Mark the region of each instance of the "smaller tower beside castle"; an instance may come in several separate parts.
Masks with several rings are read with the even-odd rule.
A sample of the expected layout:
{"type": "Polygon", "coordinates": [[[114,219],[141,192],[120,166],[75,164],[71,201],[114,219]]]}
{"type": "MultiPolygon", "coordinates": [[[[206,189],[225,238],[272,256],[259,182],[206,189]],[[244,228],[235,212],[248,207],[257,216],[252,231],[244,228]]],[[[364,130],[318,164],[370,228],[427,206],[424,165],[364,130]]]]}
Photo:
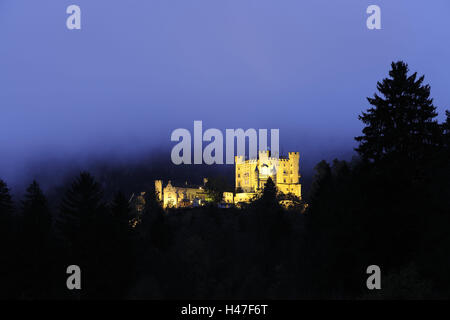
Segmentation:
{"type": "Polygon", "coordinates": [[[162,180],[155,180],[155,190],[157,198],[160,201],[162,201],[163,197],[162,180]]]}

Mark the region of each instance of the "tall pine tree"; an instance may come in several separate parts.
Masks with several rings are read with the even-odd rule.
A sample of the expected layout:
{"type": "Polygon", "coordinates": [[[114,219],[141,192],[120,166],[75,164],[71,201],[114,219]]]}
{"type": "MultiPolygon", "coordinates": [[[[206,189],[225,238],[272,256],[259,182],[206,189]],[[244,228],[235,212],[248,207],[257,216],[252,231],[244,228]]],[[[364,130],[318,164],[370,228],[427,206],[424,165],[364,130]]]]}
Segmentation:
{"type": "Polygon", "coordinates": [[[277,196],[278,191],[276,186],[271,177],[269,177],[266,182],[260,199],[259,200],[263,206],[270,208],[279,207],[277,196]]]}
{"type": "Polygon", "coordinates": [[[443,138],[444,142],[443,140],[444,148],[445,146],[448,150],[450,147],[450,111],[447,110],[446,113],[446,121],[440,126],[442,126],[443,138]]]}
{"type": "Polygon", "coordinates": [[[13,211],[13,204],[8,186],[4,181],[0,179],[0,248],[1,252],[0,257],[0,298],[4,299],[14,297],[17,295],[15,283],[16,270],[15,247],[16,243],[13,237],[14,220],[13,211]]]}
{"type": "Polygon", "coordinates": [[[7,185],[4,181],[0,179],[0,240],[4,246],[5,245],[8,244],[12,235],[13,223],[13,213],[14,209],[12,200],[9,189],[7,185]]]}
{"type": "Polygon", "coordinates": [[[47,200],[40,187],[36,181],[33,181],[27,189],[24,200],[22,203],[22,207],[23,229],[26,235],[37,245],[41,245],[49,240],[52,224],[52,217],[48,205],[47,200]]]}
{"type": "Polygon", "coordinates": [[[111,212],[117,224],[121,226],[120,228],[122,229],[128,230],[130,217],[132,211],[128,200],[123,193],[119,192],[114,196],[113,202],[111,206],[111,212]]]}
{"type": "Polygon", "coordinates": [[[53,257],[52,244],[52,216],[45,196],[36,181],[33,181],[27,189],[24,200],[22,201],[21,234],[18,240],[21,244],[20,257],[20,268],[23,270],[21,279],[22,283],[22,289],[21,296],[28,298],[41,298],[48,297],[51,293],[51,285],[53,278],[52,261],[53,257]]]}
{"type": "Polygon", "coordinates": [[[60,213],[57,222],[57,226],[58,232],[65,247],[66,257],[65,267],[72,264],[80,266],[83,274],[83,290],[73,294],[78,294],[77,298],[84,297],[95,297],[106,293],[100,288],[104,283],[102,276],[102,269],[106,267],[103,257],[106,239],[109,235],[108,228],[105,230],[106,207],[103,202],[103,193],[101,187],[90,174],[86,172],[82,172],[79,176],[72,184],[65,194],[60,207],[60,213]]]}
{"type": "Polygon", "coordinates": [[[377,83],[377,88],[380,94],[376,93],[373,98],[368,98],[368,101],[372,106],[358,118],[366,125],[363,131],[363,135],[355,138],[359,142],[359,146],[356,150],[365,160],[376,161],[386,159],[395,159],[414,163],[423,159],[437,144],[439,140],[439,126],[434,118],[437,116],[436,109],[430,96],[430,85],[423,85],[424,75],[418,78],[416,72],[408,76],[408,67],[406,63],[399,61],[392,64],[392,69],[389,73],[389,77],[377,83]]]}
{"type": "Polygon", "coordinates": [[[6,227],[8,222],[12,219],[13,205],[10,193],[9,194],[9,189],[4,181],[0,179],[0,220],[2,227],[6,227]]]}
{"type": "Polygon", "coordinates": [[[109,296],[115,298],[121,298],[128,290],[132,277],[133,261],[134,263],[132,243],[130,220],[132,210],[128,200],[123,193],[119,192],[115,195],[111,205],[112,225],[112,230],[111,238],[108,245],[112,248],[112,252],[106,257],[110,263],[109,274],[109,278],[113,278],[116,280],[110,289],[109,296]]]}
{"type": "Polygon", "coordinates": [[[88,172],[82,172],[79,177],[75,180],[65,194],[60,209],[60,215],[58,221],[58,229],[68,245],[74,249],[81,249],[85,237],[91,234],[96,224],[96,219],[104,207],[102,200],[103,194],[100,186],[88,172]]]}

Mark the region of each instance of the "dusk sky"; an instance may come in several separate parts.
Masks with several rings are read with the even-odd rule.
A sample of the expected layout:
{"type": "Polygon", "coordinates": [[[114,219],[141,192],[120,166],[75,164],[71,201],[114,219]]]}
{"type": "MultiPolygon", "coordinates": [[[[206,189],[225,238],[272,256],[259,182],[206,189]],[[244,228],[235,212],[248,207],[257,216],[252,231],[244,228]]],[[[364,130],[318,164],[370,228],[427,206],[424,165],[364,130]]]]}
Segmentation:
{"type": "Polygon", "coordinates": [[[177,128],[193,129],[193,120],[202,120],[204,129],[249,128],[280,128],[280,147],[284,152],[299,151],[301,166],[303,161],[311,166],[323,158],[348,157],[355,145],[353,137],[360,134],[362,124],[356,117],[369,106],[365,98],[376,91],[376,82],[387,76],[392,61],[403,60],[409,64],[410,70],[424,74],[442,121],[444,110],[450,108],[450,2],[446,0],[419,1],[383,0],[307,0],[130,0],[126,1],[86,0],[0,0],[0,177],[11,184],[23,177],[24,170],[35,161],[58,160],[82,161],[86,159],[111,156],[136,157],[160,146],[170,149],[175,143],[170,141],[170,133],[177,128]],[[80,5],[82,12],[82,30],[66,29],[66,8],[72,4],[80,5]],[[366,8],[373,3],[381,7],[382,30],[368,30],[366,8]]]}

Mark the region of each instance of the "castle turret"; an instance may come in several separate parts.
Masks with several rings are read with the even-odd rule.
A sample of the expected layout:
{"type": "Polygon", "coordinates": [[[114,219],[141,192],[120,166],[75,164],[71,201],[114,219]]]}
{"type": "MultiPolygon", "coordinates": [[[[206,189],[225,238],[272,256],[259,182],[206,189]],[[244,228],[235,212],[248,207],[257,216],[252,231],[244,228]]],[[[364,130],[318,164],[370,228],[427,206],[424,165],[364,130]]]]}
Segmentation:
{"type": "Polygon", "coordinates": [[[262,150],[264,151],[259,151],[259,157],[258,157],[260,161],[264,162],[265,161],[270,157],[270,151],[268,150],[262,150]]]}
{"type": "Polygon", "coordinates": [[[244,156],[235,156],[235,164],[239,164],[244,163],[244,156]]]}
{"type": "Polygon", "coordinates": [[[295,184],[299,183],[299,177],[300,179],[299,170],[299,152],[289,152],[289,161],[290,167],[289,169],[290,181],[295,184]]]}
{"type": "Polygon", "coordinates": [[[160,201],[162,201],[163,197],[162,180],[155,180],[155,190],[157,198],[160,201]]]}

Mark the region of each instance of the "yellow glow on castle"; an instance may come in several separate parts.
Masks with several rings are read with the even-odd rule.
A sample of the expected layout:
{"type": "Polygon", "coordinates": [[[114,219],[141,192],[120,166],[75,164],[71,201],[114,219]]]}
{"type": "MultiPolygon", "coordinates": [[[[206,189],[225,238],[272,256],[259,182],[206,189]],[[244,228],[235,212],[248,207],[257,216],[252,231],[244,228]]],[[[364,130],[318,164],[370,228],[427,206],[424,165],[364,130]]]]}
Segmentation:
{"type": "Polygon", "coordinates": [[[299,182],[300,177],[299,172],[299,152],[289,152],[289,156],[286,158],[283,157],[277,158],[270,156],[270,151],[260,151],[257,159],[244,160],[242,156],[235,156],[235,188],[236,192],[233,203],[248,202],[256,196],[264,187],[269,177],[273,180],[279,192],[286,194],[290,193],[301,199],[301,185],[299,182]]]}
{"type": "MultiPolygon", "coordinates": [[[[260,151],[257,158],[245,160],[243,156],[235,156],[235,188],[234,192],[223,192],[223,202],[229,205],[243,203],[248,203],[257,196],[263,189],[269,177],[273,180],[279,192],[285,194],[291,194],[300,199],[301,199],[301,189],[299,169],[299,152],[289,152],[287,157],[271,157],[270,151],[260,151]]],[[[206,179],[204,179],[204,186],[173,186],[170,180],[167,185],[163,187],[163,180],[155,180],[155,189],[164,208],[172,207],[176,208],[203,205],[207,199],[207,194],[205,190],[206,179]]]]}

